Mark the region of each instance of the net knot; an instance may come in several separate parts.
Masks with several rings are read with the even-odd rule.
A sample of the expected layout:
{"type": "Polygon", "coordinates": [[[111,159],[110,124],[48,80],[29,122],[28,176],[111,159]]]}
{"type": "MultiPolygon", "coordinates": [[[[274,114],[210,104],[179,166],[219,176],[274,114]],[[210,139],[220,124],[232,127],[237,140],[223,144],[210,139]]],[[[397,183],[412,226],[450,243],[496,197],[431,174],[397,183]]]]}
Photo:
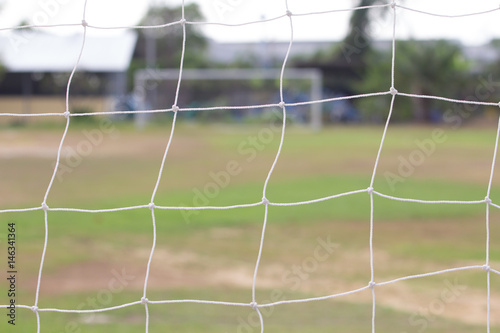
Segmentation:
{"type": "Polygon", "coordinates": [[[263,197],[262,200],[262,204],[267,205],[269,205],[270,201],[265,197],[263,197]]]}
{"type": "Polygon", "coordinates": [[[485,197],[484,202],[485,200],[485,203],[489,205],[490,203],[491,205],[492,201],[489,197],[485,197]]]}
{"type": "Polygon", "coordinates": [[[485,272],[489,272],[491,268],[490,267],[489,265],[483,265],[482,268],[485,272]]]}
{"type": "Polygon", "coordinates": [[[178,22],[182,25],[185,25],[186,21],[186,20],[187,19],[183,18],[178,22]]]}
{"type": "Polygon", "coordinates": [[[282,102],[278,103],[278,106],[283,109],[285,106],[285,102],[284,101],[280,101],[282,102]]]}
{"type": "Polygon", "coordinates": [[[87,27],[88,26],[88,22],[87,24],[86,20],[82,20],[81,24],[82,24],[83,27],[87,27]]]}
{"type": "Polygon", "coordinates": [[[293,15],[291,11],[289,10],[287,10],[286,13],[287,16],[290,17],[293,15]]]}
{"type": "Polygon", "coordinates": [[[179,111],[179,107],[176,105],[172,105],[172,111],[175,113],[179,111]]]}
{"type": "Polygon", "coordinates": [[[393,10],[396,6],[396,1],[392,1],[391,5],[390,5],[393,10]]]}
{"type": "Polygon", "coordinates": [[[147,298],[143,297],[141,299],[141,303],[143,304],[147,304],[149,301],[147,298]]]}
{"type": "Polygon", "coordinates": [[[396,89],[393,87],[391,87],[390,90],[390,92],[393,96],[397,94],[398,93],[397,89],[396,89]]]}
{"type": "Polygon", "coordinates": [[[65,111],[63,114],[66,119],[68,119],[70,115],[70,112],[69,111],[65,111]]]}
{"type": "Polygon", "coordinates": [[[41,205],[42,209],[45,211],[46,211],[50,208],[48,206],[44,201],[41,205]]]}
{"type": "Polygon", "coordinates": [[[376,283],[374,281],[370,281],[368,285],[369,288],[372,289],[376,286],[376,283]]]}
{"type": "Polygon", "coordinates": [[[258,305],[256,302],[251,302],[250,305],[254,310],[257,309],[258,305]]]}
{"type": "Polygon", "coordinates": [[[31,309],[34,313],[38,313],[37,312],[39,308],[36,306],[32,306],[31,309]]]}
{"type": "Polygon", "coordinates": [[[150,202],[148,206],[149,208],[149,209],[153,210],[156,206],[155,205],[152,201],[151,204],[150,202]]]}
{"type": "Polygon", "coordinates": [[[368,194],[372,195],[371,194],[373,193],[374,189],[373,187],[368,187],[367,190],[368,194]]]}

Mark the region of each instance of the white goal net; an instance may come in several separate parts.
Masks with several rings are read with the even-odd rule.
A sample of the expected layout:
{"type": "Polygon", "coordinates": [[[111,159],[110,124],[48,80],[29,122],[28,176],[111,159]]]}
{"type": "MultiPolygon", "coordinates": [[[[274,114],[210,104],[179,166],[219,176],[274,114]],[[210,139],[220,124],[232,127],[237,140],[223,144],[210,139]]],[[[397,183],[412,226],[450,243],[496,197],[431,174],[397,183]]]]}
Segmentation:
{"type": "MultiPolygon", "coordinates": [[[[454,295],[452,282],[445,282],[446,291],[441,298],[429,303],[429,307],[404,318],[401,322],[394,323],[394,331],[390,331],[392,325],[384,326],[383,319],[378,319],[378,294],[392,287],[397,288],[409,281],[418,281],[466,271],[481,274],[478,279],[484,291],[478,303],[480,309],[470,309],[480,314],[480,326],[491,332],[498,328],[500,313],[498,298],[491,296],[498,293],[498,285],[500,273],[499,258],[491,258],[491,244],[499,241],[489,232],[493,224],[497,225],[499,221],[493,221],[493,211],[500,208],[493,198],[494,181],[500,128],[500,121],[495,139],[491,143],[491,162],[482,196],[469,200],[442,198],[434,200],[424,197],[413,197],[410,190],[407,197],[378,189],[376,180],[378,176],[389,182],[390,187],[406,181],[431,153],[443,137],[442,132],[432,131],[431,138],[419,141],[419,150],[412,151],[406,160],[401,159],[399,174],[381,171],[381,161],[395,110],[395,102],[399,99],[437,100],[447,104],[471,107],[480,106],[496,108],[498,103],[480,99],[456,99],[451,96],[433,96],[401,90],[395,77],[398,69],[396,65],[398,36],[396,22],[400,13],[411,12],[421,15],[422,25],[430,17],[440,17],[446,26],[447,20],[473,16],[499,15],[499,7],[480,12],[473,10],[453,16],[413,10],[409,2],[389,1],[368,7],[340,8],[333,2],[327,5],[332,8],[319,12],[297,12],[286,0],[282,0],[282,13],[274,17],[264,17],[259,21],[230,23],[192,21],[185,15],[183,2],[181,16],[170,22],[162,22],[153,26],[101,26],[86,18],[87,7],[99,5],[98,0],[85,0],[80,13],[81,21],[54,25],[47,24],[1,27],[2,32],[35,28],[58,29],[79,27],[81,31],[77,38],[78,44],[73,51],[79,54],[66,83],[64,108],[38,113],[15,113],[8,110],[0,110],[0,118],[46,118],[64,120],[64,127],[53,162],[50,180],[46,185],[40,206],[30,207],[0,206],[0,216],[10,216],[2,221],[1,241],[10,249],[8,262],[15,263],[16,243],[24,235],[14,233],[19,224],[12,224],[14,214],[37,212],[43,214],[37,224],[43,224],[44,241],[36,276],[35,298],[28,304],[17,304],[13,297],[3,298],[7,303],[0,305],[3,310],[2,321],[14,320],[16,311],[31,310],[36,322],[36,332],[52,332],[50,319],[44,320],[47,314],[68,314],[82,316],[97,314],[127,313],[126,318],[139,317],[143,323],[145,332],[161,330],[151,319],[159,314],[155,310],[163,305],[171,305],[168,311],[172,311],[187,304],[195,304],[226,309],[237,308],[248,310],[248,317],[239,317],[233,328],[234,332],[265,332],[270,321],[270,331],[277,326],[271,317],[279,308],[293,305],[306,307],[308,304],[330,300],[334,301],[349,297],[351,301],[360,299],[366,302],[366,293],[369,293],[370,317],[365,324],[366,331],[376,332],[380,324],[384,332],[423,332],[436,320],[454,295]],[[152,238],[144,264],[144,279],[141,283],[142,296],[131,301],[127,300],[111,306],[102,306],[91,309],[83,307],[76,308],[45,307],[41,305],[44,295],[41,291],[45,282],[46,270],[53,270],[58,267],[46,267],[47,251],[51,244],[51,234],[59,232],[51,228],[52,217],[58,214],[69,213],[84,215],[114,214],[118,212],[125,212],[138,217],[137,224],[150,226],[152,238]],[[212,197],[224,192],[227,180],[225,174],[238,174],[238,164],[230,161],[225,165],[227,173],[211,173],[211,185],[197,192],[206,194],[185,205],[166,206],[157,203],[157,196],[161,183],[168,180],[165,175],[170,163],[182,158],[190,159],[188,147],[182,154],[171,156],[172,147],[175,143],[178,125],[178,117],[185,112],[209,113],[216,110],[239,110],[278,110],[281,123],[272,130],[279,132],[276,148],[273,152],[271,162],[258,185],[261,189],[261,196],[245,202],[239,202],[239,196],[234,196],[233,204],[227,205],[212,204],[212,197]],[[150,189],[150,198],[142,201],[94,208],[54,206],[50,200],[54,185],[62,179],[69,179],[72,173],[68,171],[68,157],[72,153],[64,148],[71,125],[78,122],[79,126],[85,126],[81,119],[87,117],[111,117],[128,114],[140,115],[161,114],[171,115],[171,128],[163,144],[162,154],[157,159],[155,180],[150,189]],[[273,276],[271,267],[267,267],[268,275],[261,279],[262,261],[274,254],[265,250],[267,246],[280,253],[279,244],[268,244],[266,236],[270,225],[273,221],[273,209],[293,209],[316,204],[332,205],[331,211],[341,210],[342,200],[349,197],[364,197],[369,204],[369,213],[364,218],[367,228],[358,230],[356,234],[362,233],[368,250],[366,261],[361,260],[370,274],[364,285],[352,288],[352,284],[336,285],[335,292],[291,294],[284,297],[277,292],[267,297],[259,297],[261,288],[268,289],[269,276],[273,276]],[[258,235],[248,236],[258,238],[258,246],[252,254],[255,260],[251,277],[251,288],[245,296],[249,301],[234,301],[230,294],[218,294],[217,299],[207,298],[203,295],[198,298],[187,299],[163,293],[158,294],[150,287],[152,263],[159,254],[158,248],[164,245],[164,238],[158,235],[159,217],[171,211],[180,212],[180,216],[189,217],[211,211],[239,212],[248,209],[259,209],[263,218],[260,224],[258,235]],[[366,176],[367,182],[358,188],[348,186],[351,190],[339,190],[333,186],[330,193],[312,194],[305,192],[297,200],[284,202],[274,200],[272,194],[272,178],[279,177],[278,166],[287,161],[282,159],[282,152],[287,143],[287,132],[290,128],[287,122],[287,109],[299,106],[313,107],[310,121],[316,129],[321,125],[321,106],[327,103],[379,98],[386,98],[388,102],[383,127],[379,127],[377,145],[366,149],[359,148],[359,142],[346,143],[354,150],[360,149],[372,158],[369,172],[366,176]],[[159,29],[178,26],[183,30],[182,49],[179,66],[175,71],[157,71],[155,79],[175,81],[175,88],[171,91],[159,92],[173,96],[173,103],[162,108],[142,108],[138,110],[117,110],[93,112],[75,112],[72,108],[73,77],[80,71],[81,59],[86,49],[87,35],[90,30],[159,29]],[[279,98],[265,104],[251,103],[244,105],[215,105],[199,107],[187,107],[179,102],[183,92],[183,84],[188,80],[213,80],[225,75],[222,71],[188,70],[184,68],[185,57],[190,51],[190,37],[186,30],[188,25],[207,26],[222,26],[235,29],[242,26],[259,29],[264,23],[275,22],[285,22],[290,37],[287,52],[283,57],[280,68],[262,73],[263,77],[280,81],[275,95],[279,98]],[[328,16],[333,22],[339,13],[366,10],[370,8],[386,8],[391,24],[387,33],[391,36],[391,69],[386,73],[390,84],[385,90],[330,98],[321,98],[321,81],[316,71],[297,71],[288,67],[290,54],[294,48],[295,21],[307,17],[328,16]],[[419,205],[419,211],[434,207],[470,205],[484,207],[486,217],[480,221],[482,228],[483,246],[482,261],[472,260],[462,261],[463,265],[445,265],[440,269],[422,266],[419,272],[404,269],[390,279],[377,278],[378,269],[383,270],[383,265],[377,267],[377,250],[374,242],[382,219],[377,218],[378,205],[382,200],[419,205]],[[285,94],[287,76],[292,77],[306,77],[313,82],[309,100],[298,102],[287,101],[285,94]],[[143,220],[145,210],[151,216],[143,220]]],[[[301,261],[307,275],[313,273],[324,256],[336,250],[329,238],[319,239],[313,255],[301,261]]],[[[22,263],[8,267],[4,260],[2,266],[10,285],[21,291],[23,287],[15,284],[16,278],[22,271],[22,263]]],[[[94,141],[99,141],[103,138],[88,128],[85,133],[89,144],[78,146],[80,155],[88,149],[92,150],[94,141]]],[[[350,328],[343,325],[340,315],[335,323],[329,323],[319,331],[349,332],[350,328]]],[[[250,70],[234,71],[225,80],[236,78],[251,81],[256,75],[250,70]]],[[[306,274],[303,269],[283,279],[293,286],[301,284],[306,274]]],[[[302,237],[289,231],[290,226],[285,222],[276,226],[284,237],[302,237]]],[[[137,77],[136,88],[144,86],[149,78],[146,71],[137,77]]],[[[197,313],[193,312],[190,316],[175,318],[175,323],[180,325],[196,318],[197,313]]],[[[360,261],[345,259],[345,267],[338,270],[350,271],[350,265],[358,265],[360,261]]],[[[126,180],[116,179],[122,191],[135,191],[126,187],[126,180]]],[[[65,327],[67,332],[78,332],[82,327],[76,324],[65,327]]],[[[219,1],[220,8],[232,8],[234,1],[219,1]]],[[[412,299],[399,301],[402,310],[415,311],[406,306],[412,299]]],[[[395,298],[404,298],[405,284],[395,298]]],[[[28,320],[29,314],[24,312],[22,317],[18,313],[18,320],[28,320]]],[[[246,149],[249,159],[258,151],[246,149]]],[[[326,277],[314,283],[329,285],[326,277]]],[[[7,324],[8,331],[16,332],[16,326],[7,324]]],[[[171,177],[192,177],[188,174],[178,174],[171,177]]],[[[293,322],[293,315],[280,318],[293,322]]],[[[405,268],[406,262],[402,259],[397,265],[405,268]]],[[[428,235],[419,236],[424,244],[428,235]]],[[[191,229],[198,227],[193,222],[188,224],[191,229]]],[[[220,275],[230,275],[230,271],[226,270],[220,275]]],[[[417,290],[422,290],[427,286],[423,283],[417,290]]],[[[279,286],[273,285],[275,291],[281,291],[279,286]]],[[[22,57],[37,57],[34,53],[22,57]]],[[[140,106],[148,106],[146,99],[140,106]]],[[[81,193],[68,193],[68,195],[81,195],[81,193]]],[[[121,278],[119,271],[114,279],[121,278]]],[[[269,133],[260,131],[263,137],[269,133]]],[[[405,234],[405,226],[399,231],[405,234]]],[[[356,238],[353,233],[346,237],[356,238]]],[[[357,206],[348,208],[356,211],[357,206]]],[[[198,242],[205,242],[201,236],[198,242]]],[[[100,294],[102,300],[107,294],[100,294]]],[[[100,275],[99,268],[94,274],[100,275]]],[[[242,152],[246,146],[241,144],[242,152]]],[[[7,294],[8,289],[0,291],[7,294]]],[[[291,221],[294,213],[289,214],[291,221]]],[[[123,2],[123,6],[127,6],[128,2],[123,2]]],[[[81,162],[73,160],[75,165],[81,162]]],[[[222,248],[222,252],[231,252],[222,248]]],[[[77,322],[84,323],[85,318],[77,322]]],[[[214,328],[206,331],[218,331],[214,328]]],[[[117,229],[116,238],[120,235],[117,229]]],[[[76,220],[70,223],[80,223],[76,220]]],[[[110,177],[116,176],[111,172],[110,177]]],[[[324,315],[329,316],[328,310],[324,315]]]]}

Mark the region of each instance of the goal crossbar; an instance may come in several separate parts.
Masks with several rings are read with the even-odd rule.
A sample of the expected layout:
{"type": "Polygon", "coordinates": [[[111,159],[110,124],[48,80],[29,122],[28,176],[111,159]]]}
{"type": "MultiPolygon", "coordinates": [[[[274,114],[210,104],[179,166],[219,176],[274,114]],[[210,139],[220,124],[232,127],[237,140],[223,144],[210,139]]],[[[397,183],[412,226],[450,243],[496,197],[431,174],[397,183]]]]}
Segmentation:
{"type": "MultiPolygon", "coordinates": [[[[270,80],[279,79],[281,74],[281,69],[275,68],[268,68],[264,69],[182,69],[182,80],[225,80],[229,81],[234,80],[248,80],[255,79],[270,80]]],[[[297,80],[302,79],[311,81],[310,96],[312,101],[318,101],[322,99],[323,74],[319,69],[308,68],[298,69],[294,68],[288,69],[284,72],[284,79],[292,79],[297,80]]],[[[139,87],[144,87],[147,81],[162,81],[174,81],[178,80],[180,74],[179,69],[142,69],[136,71],[134,78],[134,91],[138,91],[139,87]]],[[[311,110],[310,125],[315,130],[319,130],[322,126],[322,115],[320,103],[311,103],[311,110]]],[[[144,95],[138,97],[139,104],[143,102],[144,95]]]]}

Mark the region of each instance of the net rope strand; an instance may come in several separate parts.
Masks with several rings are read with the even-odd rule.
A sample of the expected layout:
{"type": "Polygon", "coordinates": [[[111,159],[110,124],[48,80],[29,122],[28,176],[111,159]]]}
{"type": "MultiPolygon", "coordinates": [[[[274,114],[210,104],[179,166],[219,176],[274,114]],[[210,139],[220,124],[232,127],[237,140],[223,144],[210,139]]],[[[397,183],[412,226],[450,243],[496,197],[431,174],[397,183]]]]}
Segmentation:
{"type": "Polygon", "coordinates": [[[394,86],[395,82],[395,41],[396,11],[395,2],[392,2],[391,6],[393,13],[393,31],[391,57],[391,83],[390,92],[392,96],[391,99],[389,111],[383,132],[381,140],[375,161],[368,191],[370,202],[370,230],[369,239],[370,261],[370,278],[369,285],[372,295],[372,333],[375,333],[376,303],[376,299],[375,286],[376,286],[374,270],[374,253],[373,248],[374,226],[374,183],[379,163],[385,140],[392,115],[394,108],[394,104],[397,93],[397,91],[394,86]]]}
{"type": "Polygon", "coordinates": [[[32,309],[36,315],[37,321],[37,333],[40,333],[40,316],[38,310],[38,306],[42,275],[48,243],[48,235],[49,231],[48,224],[48,207],[46,203],[60,164],[61,151],[67,134],[69,129],[70,120],[69,113],[70,115],[69,106],[69,94],[72,80],[80,62],[85,46],[87,27],[85,23],[87,0],[84,3],[82,23],[83,29],[83,38],[77,60],[69,77],[67,82],[65,102],[66,107],[65,111],[66,123],[64,131],[58,148],[56,160],[53,173],[44,196],[42,204],[42,208],[44,211],[44,243],[41,258],[35,293],[35,300],[32,309]]]}
{"type": "MultiPolygon", "coordinates": [[[[411,11],[421,14],[444,18],[460,18],[470,16],[475,16],[487,14],[500,10],[500,8],[497,7],[478,12],[448,15],[421,10],[402,5],[396,3],[396,7],[404,10],[411,11]]],[[[279,16],[246,22],[230,24],[232,23],[214,22],[187,21],[184,23],[191,25],[212,25],[228,27],[237,27],[249,25],[255,25],[278,20],[283,18],[287,15],[285,14],[279,16]]],[[[155,29],[168,27],[181,23],[179,21],[155,25],[138,25],[116,26],[104,26],[88,24],[88,27],[93,29],[110,30],[143,29],[155,29]]],[[[382,8],[391,6],[392,2],[388,4],[363,6],[350,8],[345,8],[328,10],[313,12],[293,13],[293,16],[301,16],[324,15],[341,12],[349,12],[359,10],[374,8],[382,8]]],[[[20,30],[25,29],[44,28],[76,27],[81,25],[81,23],[63,23],[65,24],[39,25],[34,24],[26,25],[19,25],[7,27],[0,27],[0,31],[20,30]]]]}
{"type": "Polygon", "coordinates": [[[151,210],[153,231],[153,242],[147,265],[143,291],[143,296],[141,300],[145,307],[146,317],[145,332],[149,333],[149,326],[150,318],[148,305],[149,301],[146,296],[149,276],[151,267],[151,263],[154,255],[157,238],[157,232],[154,200],[157,193],[165,166],[167,156],[173,140],[178,112],[178,101],[181,83],[182,81],[182,72],[184,64],[186,44],[185,9],[185,2],[183,0],[181,6],[181,20],[179,21],[182,26],[182,45],[179,69],[179,75],[175,92],[174,103],[171,109],[174,113],[171,130],[167,145],[165,149],[156,183],[153,190],[149,206],[151,210]]]}
{"type": "Polygon", "coordinates": [[[287,0],[285,0],[286,14],[289,18],[290,32],[290,39],[286,54],[283,61],[280,76],[280,84],[279,89],[280,97],[280,101],[279,105],[282,110],[282,126],[279,146],[275,157],[264,183],[263,190],[263,202],[265,210],[260,242],[258,252],[252,283],[252,299],[251,306],[257,313],[259,317],[261,329],[261,333],[264,333],[264,321],[261,313],[257,305],[256,298],[256,282],[262,254],[268,217],[269,205],[269,201],[267,198],[267,188],[271,177],[273,173],[281,153],[284,141],[286,126],[286,109],[283,92],[284,80],[284,74],[288,58],[292,48],[294,36],[293,31],[293,23],[291,11],[289,9],[287,0]]]}
{"type": "Polygon", "coordinates": [[[494,150],[491,167],[490,175],[487,189],[487,193],[485,198],[486,208],[486,250],[485,248],[486,256],[486,262],[484,266],[487,276],[487,282],[486,280],[487,288],[487,333],[490,333],[491,321],[491,280],[490,257],[490,211],[491,201],[490,197],[492,185],[494,177],[494,172],[497,158],[499,142],[500,138],[500,117],[499,115],[496,137],[494,150]]]}
{"type": "MultiPolygon", "coordinates": [[[[375,332],[376,304],[375,289],[403,281],[422,278],[455,272],[483,270],[486,276],[487,297],[486,301],[487,313],[486,324],[488,333],[491,332],[491,273],[500,276],[500,271],[490,266],[491,220],[491,208],[500,209],[500,204],[493,202],[490,197],[497,157],[500,133],[500,116],[499,118],[489,180],[485,198],[474,200],[427,200],[392,196],[375,190],[374,183],[394,107],[394,102],[397,95],[403,97],[435,100],[466,105],[497,106],[500,104],[485,101],[463,100],[439,96],[413,94],[396,90],[394,79],[397,69],[395,65],[396,53],[396,10],[417,12],[416,13],[450,19],[469,16],[485,15],[498,11],[499,7],[479,12],[463,13],[455,15],[446,15],[419,10],[401,5],[394,1],[381,5],[358,7],[346,9],[334,9],[317,12],[301,13],[291,12],[288,6],[288,1],[284,0],[286,13],[275,17],[253,21],[230,24],[218,22],[193,22],[186,20],[184,0],[182,2],[182,14],[180,20],[157,25],[122,26],[108,27],[93,25],[86,21],[87,0],[84,1],[81,23],[68,23],[53,25],[24,25],[0,28],[0,31],[18,30],[30,28],[83,27],[83,37],[77,59],[67,81],[65,99],[65,112],[59,113],[23,114],[0,112],[0,116],[9,117],[38,117],[61,116],[67,119],[58,147],[55,166],[40,207],[22,208],[1,208],[0,213],[11,213],[37,211],[43,211],[44,219],[44,240],[37,280],[33,305],[15,305],[19,308],[31,309],[36,316],[37,332],[41,332],[40,312],[79,313],[92,313],[107,312],[138,305],[145,305],[145,332],[148,333],[150,321],[149,305],[158,304],[194,303],[218,306],[241,307],[249,307],[258,313],[261,332],[264,332],[265,321],[260,309],[279,305],[312,302],[336,298],[370,290],[372,294],[372,307],[371,332],[375,332]],[[207,112],[216,110],[265,108],[282,108],[283,118],[280,141],[275,157],[263,185],[263,196],[261,201],[223,206],[199,206],[191,207],[155,206],[154,201],[166,163],[169,150],[174,138],[176,120],[178,112],[191,111],[207,112]],[[264,303],[258,303],[256,298],[257,280],[264,245],[269,206],[291,206],[304,205],[331,200],[346,196],[366,193],[370,196],[370,231],[369,236],[370,258],[370,280],[366,286],[333,294],[309,298],[301,298],[264,303]],[[136,301],[109,307],[87,310],[48,308],[39,308],[40,290],[45,257],[49,239],[49,212],[56,211],[91,213],[102,213],[133,210],[146,209],[151,210],[152,234],[151,251],[147,261],[142,298],[136,301]],[[157,240],[155,210],[220,210],[241,209],[264,205],[264,218],[252,283],[252,299],[250,303],[227,302],[197,299],[163,300],[148,300],[147,295],[149,277],[157,240]],[[333,194],[319,198],[293,202],[272,202],[267,197],[267,187],[281,153],[284,142],[286,126],[286,107],[311,105],[344,100],[365,98],[392,95],[387,118],[382,134],[368,188],[333,194]],[[173,112],[172,126],[150,201],[131,206],[94,209],[63,207],[51,207],[46,203],[59,167],[62,151],[68,131],[71,118],[84,116],[151,113],[166,113],[173,112]],[[292,48],[294,38],[293,16],[329,15],[339,12],[364,10],[375,8],[391,7],[393,15],[392,27],[391,88],[386,91],[291,103],[287,103],[283,98],[284,75],[288,58],[292,48]],[[183,30],[182,49],[174,103],[171,108],[165,109],[130,111],[121,110],[80,114],[70,112],[69,103],[72,79],[78,69],[81,57],[84,52],[88,29],[158,29],[168,27],[181,24],[183,30]],[[281,65],[279,94],[280,92],[280,103],[253,105],[226,106],[216,105],[208,107],[182,108],[177,105],[181,86],[187,36],[186,25],[216,25],[230,27],[260,24],[285,19],[289,22],[290,36],[288,48],[281,65]],[[391,280],[375,282],[375,275],[373,237],[376,230],[374,218],[375,205],[374,200],[375,195],[389,200],[425,204],[485,204],[485,263],[481,265],[470,265],[398,277],[391,280]]],[[[9,305],[0,305],[1,309],[9,305]]]]}

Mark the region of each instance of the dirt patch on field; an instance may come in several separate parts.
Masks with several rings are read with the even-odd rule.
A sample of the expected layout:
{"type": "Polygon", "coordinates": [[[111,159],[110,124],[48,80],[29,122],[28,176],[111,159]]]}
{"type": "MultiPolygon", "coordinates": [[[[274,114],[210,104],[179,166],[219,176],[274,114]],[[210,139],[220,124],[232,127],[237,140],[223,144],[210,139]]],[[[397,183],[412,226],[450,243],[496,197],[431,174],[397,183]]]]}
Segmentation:
{"type": "MultiPolygon", "coordinates": [[[[442,288],[429,288],[429,290],[417,290],[405,281],[396,282],[392,284],[376,287],[376,301],[378,305],[388,307],[407,312],[415,318],[430,318],[441,317],[455,320],[468,324],[484,325],[486,321],[486,294],[484,290],[476,290],[460,284],[456,281],[443,279],[442,288]]],[[[164,290],[179,288],[244,288],[251,289],[253,281],[254,265],[235,262],[225,262],[210,258],[191,252],[179,252],[162,248],[156,250],[152,263],[148,283],[148,290],[164,290]]],[[[125,254],[129,261],[121,263],[89,262],[67,266],[49,274],[44,274],[42,281],[42,299],[50,295],[59,295],[80,292],[98,292],[111,288],[116,288],[116,281],[122,281],[127,290],[143,291],[147,259],[151,249],[145,248],[125,254]]],[[[308,284],[304,283],[294,292],[302,292],[320,296],[349,291],[364,287],[361,283],[350,282],[334,275],[312,274],[308,284]]],[[[286,292],[291,287],[283,283],[282,274],[289,268],[278,264],[266,265],[262,264],[259,269],[257,284],[258,290],[280,290],[286,292]]],[[[368,251],[364,250],[358,253],[347,253],[341,261],[348,267],[355,267],[358,263],[364,266],[369,255],[368,251]]],[[[339,297],[343,301],[368,304],[372,302],[371,292],[366,291],[339,297]]],[[[492,315],[500,306],[500,294],[493,292],[491,296],[492,315]]],[[[491,315],[491,325],[500,325],[500,317],[491,315]]],[[[33,287],[37,284],[34,278],[30,283],[33,287]]],[[[384,260],[392,260],[388,257],[377,264],[382,265],[384,260]]],[[[384,254],[377,253],[379,258],[384,254]]]]}

